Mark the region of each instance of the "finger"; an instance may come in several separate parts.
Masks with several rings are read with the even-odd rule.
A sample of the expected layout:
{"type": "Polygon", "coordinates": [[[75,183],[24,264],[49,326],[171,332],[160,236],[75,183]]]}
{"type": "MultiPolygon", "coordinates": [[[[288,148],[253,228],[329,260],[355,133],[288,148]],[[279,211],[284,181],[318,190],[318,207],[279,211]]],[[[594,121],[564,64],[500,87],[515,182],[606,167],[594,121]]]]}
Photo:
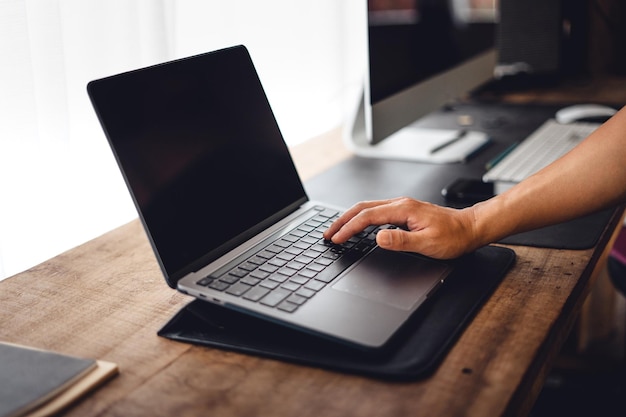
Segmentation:
{"type": "Polygon", "coordinates": [[[370,225],[378,225],[389,224],[402,225],[406,224],[407,213],[400,207],[394,207],[395,200],[388,200],[383,202],[377,202],[377,204],[368,204],[359,209],[355,214],[349,212],[348,221],[339,225],[339,229],[331,234],[332,241],[339,244],[344,242],[370,225]]]}
{"type": "Polygon", "coordinates": [[[378,232],[376,239],[377,244],[382,248],[395,251],[407,251],[419,253],[422,253],[421,248],[419,244],[420,240],[419,238],[420,232],[415,230],[411,232],[400,229],[385,229],[378,232]]]}
{"type": "Polygon", "coordinates": [[[403,230],[389,229],[378,231],[376,238],[376,243],[382,248],[389,250],[398,251],[404,251],[404,237],[402,236],[403,230]]]}
{"type": "MultiPolygon", "coordinates": [[[[364,210],[378,206],[388,204],[390,200],[375,200],[373,201],[363,201],[356,204],[346,211],[336,220],[330,226],[324,233],[324,238],[330,240],[335,236],[337,232],[341,229],[356,216],[364,210]]],[[[355,234],[359,232],[370,224],[366,224],[361,230],[358,230],[352,234],[355,234]]],[[[347,236],[345,240],[349,239],[352,236],[347,236]]],[[[342,243],[341,241],[336,243],[342,243]]]]}
{"type": "Polygon", "coordinates": [[[424,231],[407,231],[400,229],[386,229],[378,232],[376,239],[378,245],[382,248],[387,250],[419,253],[426,256],[438,258],[444,258],[451,257],[446,254],[441,252],[437,247],[432,245],[432,240],[428,237],[428,233],[424,231]]]}
{"type": "Polygon", "coordinates": [[[376,238],[377,244],[382,248],[387,250],[412,252],[439,259],[451,259],[459,256],[466,252],[467,247],[457,245],[457,240],[454,236],[449,234],[439,235],[428,228],[408,231],[400,229],[387,229],[379,231],[376,238]]]}

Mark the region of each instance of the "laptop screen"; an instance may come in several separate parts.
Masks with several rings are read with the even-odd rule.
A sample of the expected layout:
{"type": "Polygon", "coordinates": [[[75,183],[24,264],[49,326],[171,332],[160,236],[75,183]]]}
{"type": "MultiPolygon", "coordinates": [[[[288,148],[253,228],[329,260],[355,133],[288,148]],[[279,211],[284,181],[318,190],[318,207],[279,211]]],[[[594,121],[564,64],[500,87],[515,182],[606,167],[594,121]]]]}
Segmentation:
{"type": "Polygon", "coordinates": [[[169,278],[189,272],[189,265],[202,259],[217,257],[253,233],[253,229],[279,212],[291,209],[307,200],[306,195],[249,56],[244,47],[235,47],[216,55],[210,53],[113,76],[91,82],[88,87],[89,95],[110,143],[163,268],[169,278]]]}

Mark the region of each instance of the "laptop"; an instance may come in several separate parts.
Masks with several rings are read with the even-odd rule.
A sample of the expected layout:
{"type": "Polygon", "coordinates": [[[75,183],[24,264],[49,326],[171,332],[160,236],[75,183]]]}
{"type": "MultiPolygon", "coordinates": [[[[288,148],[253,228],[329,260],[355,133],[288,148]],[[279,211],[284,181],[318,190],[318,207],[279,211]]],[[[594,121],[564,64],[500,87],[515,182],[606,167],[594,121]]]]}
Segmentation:
{"type": "Polygon", "coordinates": [[[341,246],[325,241],[321,234],[342,210],[337,207],[310,200],[299,177],[247,49],[241,45],[90,81],[87,87],[89,96],[136,206],[141,220],[168,285],[199,299],[366,350],[381,348],[444,281],[453,268],[449,264],[412,254],[386,251],[375,245],[376,227],[371,227],[341,246]]]}

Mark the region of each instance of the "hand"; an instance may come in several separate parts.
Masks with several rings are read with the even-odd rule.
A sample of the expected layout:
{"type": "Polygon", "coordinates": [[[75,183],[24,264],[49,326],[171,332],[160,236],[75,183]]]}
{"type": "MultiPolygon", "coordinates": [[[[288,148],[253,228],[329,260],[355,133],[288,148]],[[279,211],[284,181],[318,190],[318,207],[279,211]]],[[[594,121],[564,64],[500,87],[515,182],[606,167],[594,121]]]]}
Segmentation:
{"type": "Polygon", "coordinates": [[[377,243],[381,248],[398,251],[408,251],[422,254],[433,258],[446,259],[454,258],[471,251],[480,246],[474,232],[474,214],[472,208],[459,210],[440,206],[404,197],[394,199],[362,202],[358,203],[348,210],[329,227],[324,234],[324,238],[331,240],[335,243],[341,244],[370,225],[394,224],[408,230],[396,229],[381,230],[378,234],[376,239],[377,243]]]}

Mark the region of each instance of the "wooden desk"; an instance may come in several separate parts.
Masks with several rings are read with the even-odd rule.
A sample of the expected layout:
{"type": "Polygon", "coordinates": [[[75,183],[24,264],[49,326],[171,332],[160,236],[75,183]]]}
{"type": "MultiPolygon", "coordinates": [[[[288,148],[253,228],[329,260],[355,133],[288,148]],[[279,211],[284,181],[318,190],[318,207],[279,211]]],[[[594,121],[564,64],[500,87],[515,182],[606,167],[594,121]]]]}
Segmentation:
{"type": "MultiPolygon", "coordinates": [[[[514,247],[518,257],[516,264],[466,329],[435,373],[427,379],[409,383],[392,383],[175,342],[156,336],[157,330],[191,299],[169,288],[165,283],[139,221],[134,221],[31,269],[0,282],[0,340],[117,362],[121,374],[68,411],[69,416],[117,415],[122,416],[333,416],[475,416],[526,415],[532,406],[553,360],[561,347],[605,258],[621,213],[617,210],[595,249],[577,251],[514,247]]],[[[306,179],[350,155],[342,146],[338,130],[292,149],[300,174],[306,179]]]]}

